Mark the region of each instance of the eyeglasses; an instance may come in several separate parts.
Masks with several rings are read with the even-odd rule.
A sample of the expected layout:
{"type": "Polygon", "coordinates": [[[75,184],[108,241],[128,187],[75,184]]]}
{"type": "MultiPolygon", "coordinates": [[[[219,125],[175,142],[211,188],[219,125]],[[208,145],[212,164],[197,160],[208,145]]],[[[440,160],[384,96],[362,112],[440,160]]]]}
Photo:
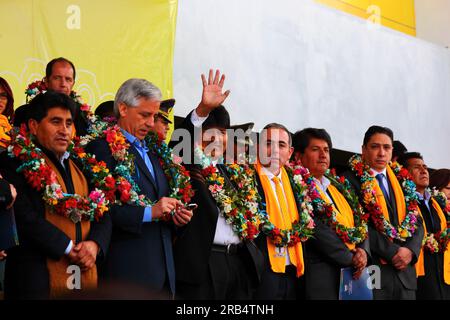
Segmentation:
{"type": "Polygon", "coordinates": [[[7,100],[8,98],[7,94],[5,93],[0,93],[0,100],[7,100]]]}

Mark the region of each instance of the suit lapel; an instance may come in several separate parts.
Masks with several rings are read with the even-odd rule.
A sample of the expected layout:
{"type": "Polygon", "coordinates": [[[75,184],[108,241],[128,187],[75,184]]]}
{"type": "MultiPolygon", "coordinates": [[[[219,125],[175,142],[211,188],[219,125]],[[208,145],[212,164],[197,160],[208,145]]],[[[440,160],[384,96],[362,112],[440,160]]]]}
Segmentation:
{"type": "Polygon", "coordinates": [[[135,169],[137,169],[144,174],[151,183],[153,187],[156,192],[156,194],[158,190],[156,182],[153,178],[149,170],[146,165],[144,160],[134,146],[131,146],[129,150],[135,155],[135,164],[136,162],[138,168],[135,169]]]}

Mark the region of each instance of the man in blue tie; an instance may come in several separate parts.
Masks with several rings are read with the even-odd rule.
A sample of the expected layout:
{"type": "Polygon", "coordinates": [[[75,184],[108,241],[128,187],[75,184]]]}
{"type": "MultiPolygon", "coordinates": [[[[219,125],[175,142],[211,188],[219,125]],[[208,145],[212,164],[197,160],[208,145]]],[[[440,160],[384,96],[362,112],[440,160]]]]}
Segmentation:
{"type": "Polygon", "coordinates": [[[415,299],[417,287],[416,272],[414,265],[417,261],[419,256],[424,232],[421,219],[418,214],[417,204],[413,197],[406,197],[407,190],[400,183],[394,172],[394,167],[391,162],[393,146],[393,133],[391,129],[374,125],[366,131],[363,142],[361,158],[355,157],[351,158],[350,165],[352,170],[344,174],[354,186],[360,195],[360,201],[365,211],[370,215],[369,224],[369,238],[373,264],[379,266],[381,272],[379,273],[380,286],[373,291],[375,300],[390,300],[415,299]],[[406,231],[400,226],[408,226],[406,231]],[[371,192],[366,191],[371,188],[371,192]]]}
{"type": "MultiPolygon", "coordinates": [[[[108,256],[104,265],[100,270],[100,284],[113,285],[121,290],[114,293],[120,298],[137,298],[129,293],[133,290],[124,290],[121,288],[138,287],[140,293],[150,293],[152,297],[167,299],[175,296],[175,272],[172,248],[172,240],[174,228],[187,224],[192,216],[192,211],[187,210],[178,199],[167,197],[171,192],[168,180],[164,172],[157,155],[151,151],[152,146],[146,145],[145,138],[154,127],[154,118],[159,110],[161,99],[161,92],[156,86],[144,79],[130,79],[122,84],[115,97],[114,110],[122,134],[130,145],[127,150],[130,154],[134,155],[134,171],[133,178],[140,190],[139,192],[156,204],[152,206],[140,206],[128,204],[114,206],[111,211],[111,216],[113,223],[113,229],[108,256]],[[163,219],[174,212],[171,220],[163,219]]],[[[106,139],[99,139],[92,142],[87,149],[96,154],[97,159],[105,161],[112,172],[118,163],[106,139]]]]}

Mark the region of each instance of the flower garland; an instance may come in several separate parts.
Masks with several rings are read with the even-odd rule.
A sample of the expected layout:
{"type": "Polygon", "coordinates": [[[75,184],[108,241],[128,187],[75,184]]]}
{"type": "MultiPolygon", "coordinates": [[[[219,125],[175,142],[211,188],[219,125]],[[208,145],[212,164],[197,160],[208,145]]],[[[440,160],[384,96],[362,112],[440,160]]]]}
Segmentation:
{"type": "Polygon", "coordinates": [[[229,179],[235,184],[236,188],[226,183],[224,178],[220,173],[217,167],[212,164],[210,159],[197,146],[194,151],[197,158],[200,162],[202,168],[201,172],[216,203],[222,209],[223,215],[227,223],[231,225],[234,231],[242,240],[246,239],[251,240],[255,239],[260,233],[260,225],[266,221],[266,216],[264,211],[259,210],[259,203],[260,197],[256,189],[255,182],[255,171],[248,165],[231,164],[226,166],[227,171],[229,174],[229,179]]]}
{"type": "Polygon", "coordinates": [[[108,205],[114,201],[115,197],[115,181],[106,166],[104,162],[98,162],[94,156],[85,153],[83,149],[79,147],[70,146],[68,151],[72,151],[71,156],[80,161],[84,170],[92,173],[91,181],[94,185],[95,189],[89,193],[88,197],[83,197],[77,194],[68,194],[63,192],[61,186],[57,181],[56,174],[50,166],[45,162],[42,150],[33,143],[31,135],[26,129],[25,124],[18,130],[14,130],[12,142],[8,148],[8,156],[19,159],[22,163],[16,172],[22,172],[32,188],[38,191],[43,191],[43,197],[44,202],[53,213],[69,218],[75,223],[84,220],[91,221],[100,219],[109,208],[108,205]]]}
{"type": "MultiPolygon", "coordinates": [[[[430,233],[426,234],[422,242],[423,248],[431,253],[437,253],[445,251],[450,240],[450,233],[449,224],[447,221],[447,227],[445,230],[441,230],[435,233],[436,234],[430,233]]],[[[432,198],[434,198],[442,209],[447,220],[449,216],[449,211],[450,201],[448,201],[445,194],[436,189],[428,189],[427,191],[430,193],[432,198]]]]}
{"type": "MultiPolygon", "coordinates": [[[[76,103],[80,105],[80,113],[85,120],[91,125],[96,122],[97,118],[91,110],[91,108],[88,104],[84,103],[80,95],[78,95],[75,91],[71,91],[69,97],[73,99],[76,103]]],[[[28,103],[35,97],[39,94],[44,93],[48,90],[47,86],[44,81],[40,80],[36,80],[28,85],[25,91],[26,97],[26,102],[28,103]]]]}
{"type": "Polygon", "coordinates": [[[329,179],[331,184],[342,194],[351,208],[354,220],[354,227],[347,227],[339,223],[336,217],[336,212],[332,203],[328,203],[321,198],[320,194],[316,188],[310,188],[310,195],[315,211],[324,223],[332,227],[340,239],[345,243],[358,244],[363,242],[368,237],[368,224],[369,214],[365,213],[361,205],[360,205],[358,197],[348,180],[342,176],[337,176],[334,170],[331,170],[324,176],[329,179]]]}
{"type": "MultiPolygon", "coordinates": [[[[98,121],[91,126],[89,130],[89,134],[80,139],[81,146],[84,146],[95,139],[104,138],[107,142],[113,157],[117,163],[114,169],[113,174],[116,180],[118,190],[120,195],[118,202],[138,206],[152,206],[156,203],[140,193],[140,189],[132,176],[135,171],[134,162],[134,155],[128,151],[130,145],[127,141],[119,126],[108,123],[102,121],[98,121]]],[[[169,197],[178,199],[185,204],[189,202],[193,194],[188,171],[180,164],[173,162],[172,152],[165,142],[159,140],[156,134],[150,133],[145,139],[148,147],[157,155],[167,178],[172,192],[169,197]]],[[[162,220],[170,220],[170,215],[165,215],[162,220]]]]}
{"type": "Polygon", "coordinates": [[[447,198],[445,194],[445,193],[440,191],[435,188],[431,189],[433,190],[428,190],[433,198],[437,201],[444,213],[448,221],[450,218],[450,202],[447,198]]]}
{"type": "Polygon", "coordinates": [[[385,219],[381,207],[377,202],[375,189],[376,183],[375,177],[371,175],[370,167],[363,162],[360,155],[355,155],[350,158],[349,163],[350,168],[360,180],[361,184],[361,197],[365,208],[369,214],[372,221],[377,231],[385,235],[392,240],[406,241],[406,239],[412,236],[418,227],[418,198],[415,192],[415,185],[410,178],[409,172],[396,162],[390,163],[390,166],[397,178],[402,188],[406,204],[406,208],[407,212],[404,220],[397,228],[385,219]]]}
{"type": "Polygon", "coordinates": [[[261,231],[277,247],[288,247],[293,246],[301,241],[305,241],[313,235],[314,222],[311,217],[313,209],[308,197],[307,188],[303,175],[305,171],[294,170],[286,168],[296,195],[297,205],[300,210],[299,215],[301,221],[293,221],[291,229],[281,229],[275,226],[269,219],[262,203],[261,197],[257,191],[255,183],[256,172],[253,166],[233,164],[225,166],[231,181],[235,184],[236,188],[225,183],[225,179],[220,173],[216,166],[211,164],[211,160],[197,147],[195,151],[196,156],[200,161],[202,168],[202,173],[208,185],[210,191],[217,204],[222,210],[227,223],[231,225],[233,229],[241,239],[255,239],[261,231]]]}

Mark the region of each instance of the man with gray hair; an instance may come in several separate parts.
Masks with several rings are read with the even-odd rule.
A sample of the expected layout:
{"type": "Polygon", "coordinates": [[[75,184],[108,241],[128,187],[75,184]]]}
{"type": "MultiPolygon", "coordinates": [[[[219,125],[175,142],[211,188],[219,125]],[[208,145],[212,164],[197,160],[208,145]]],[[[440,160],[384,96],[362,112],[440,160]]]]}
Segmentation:
{"type": "MultiPolygon", "coordinates": [[[[120,130],[117,134],[122,133],[126,141],[122,145],[130,154],[134,155],[134,170],[132,178],[139,188],[139,193],[156,204],[149,206],[126,204],[114,206],[111,211],[111,216],[113,223],[113,229],[109,253],[104,265],[100,270],[100,285],[105,283],[124,286],[137,285],[160,298],[172,298],[175,293],[175,273],[172,249],[172,239],[173,225],[181,226],[189,222],[193,211],[188,211],[179,200],[167,196],[171,193],[168,180],[161,165],[158,157],[152,150],[152,145],[146,145],[145,139],[154,126],[154,118],[159,110],[161,99],[161,92],[156,86],[144,79],[129,79],[122,84],[115,97],[114,110],[120,130]]],[[[105,162],[110,170],[114,171],[119,162],[106,138],[94,140],[89,144],[87,150],[96,154],[97,159],[105,162]]],[[[130,294],[122,292],[119,294],[130,294]]]]}

